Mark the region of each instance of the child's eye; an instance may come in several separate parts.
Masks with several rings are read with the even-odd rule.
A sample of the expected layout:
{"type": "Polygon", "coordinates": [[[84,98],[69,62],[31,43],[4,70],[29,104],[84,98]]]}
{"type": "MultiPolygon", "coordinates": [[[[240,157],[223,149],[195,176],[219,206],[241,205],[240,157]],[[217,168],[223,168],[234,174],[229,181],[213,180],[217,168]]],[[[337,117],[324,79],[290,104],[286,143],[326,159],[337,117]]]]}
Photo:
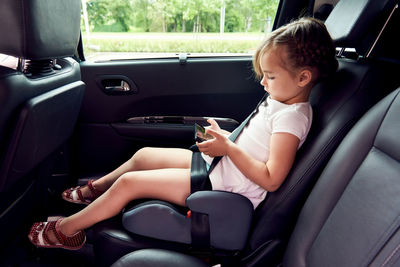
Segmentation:
{"type": "Polygon", "coordinates": [[[270,80],[274,80],[275,78],[276,77],[272,77],[268,76],[267,79],[270,80]]]}

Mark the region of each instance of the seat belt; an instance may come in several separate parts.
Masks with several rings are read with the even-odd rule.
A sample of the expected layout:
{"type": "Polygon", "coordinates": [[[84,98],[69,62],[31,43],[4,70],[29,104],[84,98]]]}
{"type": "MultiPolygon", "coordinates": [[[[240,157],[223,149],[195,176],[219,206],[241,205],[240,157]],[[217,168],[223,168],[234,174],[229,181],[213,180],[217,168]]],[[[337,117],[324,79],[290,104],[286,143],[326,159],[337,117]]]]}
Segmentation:
{"type": "MultiPolygon", "coordinates": [[[[233,131],[228,138],[233,142],[234,142],[248,124],[251,119],[258,111],[259,106],[263,103],[268,96],[270,94],[266,93],[262,98],[250,115],[233,131]]],[[[216,156],[218,157],[214,157],[214,158],[207,173],[209,175],[222,158],[222,156],[216,156]]]]}
{"type": "MultiPolygon", "coordinates": [[[[208,249],[210,246],[210,239],[211,241],[210,232],[210,228],[208,214],[198,213],[199,212],[190,211],[191,225],[191,236],[192,240],[191,244],[193,248],[198,249],[208,249]]],[[[251,119],[258,111],[259,106],[264,102],[268,95],[269,94],[265,94],[257,106],[249,116],[232,132],[228,138],[233,142],[234,142],[243,130],[248,124],[251,119]]],[[[222,156],[214,158],[210,167],[206,174],[209,175],[214,168],[218,163],[221,160],[222,156]]],[[[201,157],[200,153],[194,155],[192,161],[194,157],[201,157]]],[[[197,179],[199,182],[203,182],[204,179],[197,179]]],[[[196,166],[196,162],[192,162],[194,168],[196,166]]],[[[203,177],[203,175],[196,175],[199,177],[203,177]]],[[[196,179],[191,179],[192,182],[196,180],[196,179]]],[[[197,152],[198,150],[197,146],[191,146],[197,148],[197,152]]]]}

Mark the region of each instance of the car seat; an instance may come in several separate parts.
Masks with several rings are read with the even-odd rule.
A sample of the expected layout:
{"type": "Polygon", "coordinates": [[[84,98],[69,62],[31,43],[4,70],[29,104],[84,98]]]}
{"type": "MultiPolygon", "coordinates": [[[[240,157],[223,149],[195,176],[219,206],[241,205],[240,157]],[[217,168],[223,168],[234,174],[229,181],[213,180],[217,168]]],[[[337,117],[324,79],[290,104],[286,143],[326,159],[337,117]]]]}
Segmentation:
{"type": "MultiPolygon", "coordinates": [[[[18,63],[14,66],[0,66],[0,230],[0,251],[4,252],[4,246],[11,244],[25,219],[30,215],[35,199],[35,183],[40,175],[38,171],[43,163],[68,140],[72,134],[79,112],[85,86],[81,79],[79,64],[72,57],[76,50],[80,35],[80,0],[69,1],[57,0],[26,0],[20,1],[6,0],[1,2],[0,17],[0,53],[14,57],[18,63]]],[[[47,162],[44,167],[48,169],[47,162]]]]}
{"type": "MultiPolygon", "coordinates": [[[[400,222],[399,218],[400,210],[400,143],[398,139],[398,134],[400,127],[400,89],[397,89],[373,107],[353,128],[342,142],[327,165],[303,207],[284,256],[283,266],[291,267],[316,266],[399,266],[400,262],[399,246],[400,242],[400,222]]],[[[131,252],[116,262],[112,267],[135,266],[210,266],[209,264],[196,258],[175,252],[153,249],[131,252]]],[[[264,266],[270,266],[267,262],[264,266]]]]}
{"type": "MultiPolygon", "coordinates": [[[[387,77],[393,77],[398,66],[368,58],[357,57],[352,59],[342,57],[347,53],[343,53],[339,60],[339,68],[336,74],[329,80],[319,84],[313,88],[310,99],[314,112],[313,126],[306,142],[298,153],[293,168],[279,190],[267,194],[267,199],[253,212],[251,225],[246,223],[247,216],[242,225],[232,225],[232,222],[242,217],[236,204],[223,198],[241,198],[227,192],[205,191],[193,193],[189,198],[187,203],[191,213],[195,212],[208,215],[209,226],[199,230],[208,242],[193,243],[192,236],[198,233],[193,233],[190,219],[186,218],[186,211],[161,201],[154,201],[142,203],[135,207],[127,209],[123,214],[122,223],[110,221],[96,225],[97,238],[94,244],[95,253],[102,263],[110,264],[129,251],[150,247],[161,248],[196,254],[207,253],[213,257],[220,257],[237,262],[240,257],[241,264],[250,266],[268,264],[280,261],[288,239],[296,221],[299,212],[308,194],[334,150],[351,127],[368,109],[396,86],[395,82],[387,77]],[[225,200],[226,206],[216,210],[215,204],[222,205],[225,200]],[[193,199],[196,203],[201,203],[200,207],[192,207],[193,199]],[[247,238],[243,239],[244,234],[247,238]]],[[[368,27],[373,24],[381,25],[385,22],[382,18],[389,13],[395,1],[365,1],[352,4],[356,6],[349,8],[348,3],[338,4],[327,19],[326,24],[337,46],[355,48],[360,55],[366,54],[372,42],[370,34],[378,35],[368,27]]],[[[248,215],[248,209],[244,206],[243,211],[248,215]]]]}

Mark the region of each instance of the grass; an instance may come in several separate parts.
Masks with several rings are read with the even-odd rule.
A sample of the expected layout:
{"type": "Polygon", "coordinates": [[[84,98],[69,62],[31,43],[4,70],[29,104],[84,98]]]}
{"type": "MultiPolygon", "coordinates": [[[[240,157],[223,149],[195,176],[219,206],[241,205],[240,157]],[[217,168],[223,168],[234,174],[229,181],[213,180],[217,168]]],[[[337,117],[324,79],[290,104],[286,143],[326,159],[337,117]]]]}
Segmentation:
{"type": "Polygon", "coordinates": [[[221,35],[218,33],[201,33],[197,34],[185,33],[177,34],[179,33],[92,33],[88,39],[85,35],[83,38],[85,53],[89,54],[92,52],[130,52],[147,53],[151,52],[160,53],[178,53],[182,52],[191,53],[250,53],[255,50],[258,45],[263,38],[263,34],[247,33],[228,33],[221,35]]]}

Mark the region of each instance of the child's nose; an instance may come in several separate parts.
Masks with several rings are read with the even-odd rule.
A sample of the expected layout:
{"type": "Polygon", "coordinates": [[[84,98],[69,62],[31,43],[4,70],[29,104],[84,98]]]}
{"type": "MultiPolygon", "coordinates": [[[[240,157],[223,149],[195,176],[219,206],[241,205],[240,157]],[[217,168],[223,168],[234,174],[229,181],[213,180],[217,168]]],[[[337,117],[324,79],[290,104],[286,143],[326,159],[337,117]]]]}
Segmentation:
{"type": "Polygon", "coordinates": [[[263,77],[261,81],[260,82],[261,85],[265,87],[267,86],[267,83],[265,78],[263,77]]]}

